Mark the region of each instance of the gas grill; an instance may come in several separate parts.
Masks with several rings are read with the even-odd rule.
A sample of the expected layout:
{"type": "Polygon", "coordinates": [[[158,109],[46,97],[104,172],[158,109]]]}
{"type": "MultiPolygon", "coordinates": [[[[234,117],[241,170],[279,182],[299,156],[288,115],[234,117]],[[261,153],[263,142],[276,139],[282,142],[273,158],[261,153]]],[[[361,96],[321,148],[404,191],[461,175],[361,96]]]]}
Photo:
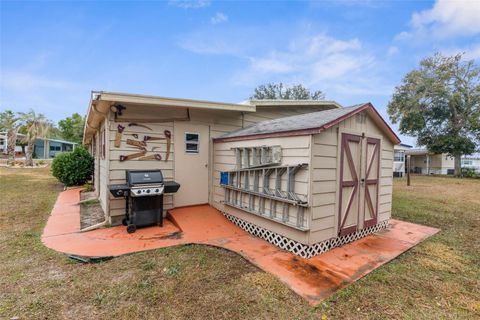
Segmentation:
{"type": "Polygon", "coordinates": [[[132,233],[136,231],[137,227],[141,227],[155,225],[163,226],[163,195],[166,193],[173,193],[177,192],[180,186],[178,183],[170,181],[164,182],[161,170],[126,170],[126,184],[109,185],[109,189],[112,195],[116,198],[126,198],[126,207],[125,218],[121,221],[127,228],[127,233],[132,233]]]}

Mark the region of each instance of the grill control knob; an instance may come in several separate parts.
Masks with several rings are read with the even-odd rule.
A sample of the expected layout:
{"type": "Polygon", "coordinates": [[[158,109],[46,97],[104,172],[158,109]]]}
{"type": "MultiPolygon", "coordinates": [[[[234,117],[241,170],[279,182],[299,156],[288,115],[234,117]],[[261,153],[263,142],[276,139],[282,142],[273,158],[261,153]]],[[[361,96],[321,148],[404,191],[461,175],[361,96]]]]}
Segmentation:
{"type": "Polygon", "coordinates": [[[158,193],[159,191],[158,187],[156,190],[155,188],[155,192],[158,193]]]}
{"type": "Polygon", "coordinates": [[[147,188],[146,193],[150,193],[150,189],[148,189],[147,188]]]}

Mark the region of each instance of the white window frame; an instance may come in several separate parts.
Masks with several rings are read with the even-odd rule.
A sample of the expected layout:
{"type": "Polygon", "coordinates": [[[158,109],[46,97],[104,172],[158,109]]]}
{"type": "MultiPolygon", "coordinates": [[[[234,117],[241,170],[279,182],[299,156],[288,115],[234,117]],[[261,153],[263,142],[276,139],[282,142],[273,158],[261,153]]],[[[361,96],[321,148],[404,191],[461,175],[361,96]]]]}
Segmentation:
{"type": "Polygon", "coordinates": [[[404,162],[405,160],[405,153],[401,151],[394,151],[394,158],[394,162],[404,162]],[[400,155],[400,157],[396,156],[395,154],[400,155]],[[397,160],[400,158],[402,160],[397,160]]]}
{"type": "Polygon", "coordinates": [[[184,139],[184,143],[185,153],[187,154],[196,155],[194,154],[199,154],[200,150],[200,133],[196,132],[185,132],[184,139]],[[198,138],[197,141],[187,141],[187,135],[190,135],[197,135],[198,138]],[[187,148],[187,144],[193,144],[197,145],[197,147],[196,151],[188,150],[187,148]]]}

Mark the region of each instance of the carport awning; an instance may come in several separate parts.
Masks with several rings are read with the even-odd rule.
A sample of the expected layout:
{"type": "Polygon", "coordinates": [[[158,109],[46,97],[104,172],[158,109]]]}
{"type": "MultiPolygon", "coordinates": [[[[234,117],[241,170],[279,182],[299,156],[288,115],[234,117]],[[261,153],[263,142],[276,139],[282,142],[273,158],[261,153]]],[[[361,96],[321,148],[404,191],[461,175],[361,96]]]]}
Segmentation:
{"type": "Polygon", "coordinates": [[[92,96],[87,114],[84,132],[84,144],[88,143],[102,121],[108,114],[111,106],[117,104],[127,104],[131,106],[139,105],[143,106],[176,108],[187,109],[200,109],[226,111],[247,112],[256,112],[256,106],[251,104],[241,104],[217,102],[201,100],[184,99],[134,94],[99,91],[97,92],[92,92],[92,96]]]}

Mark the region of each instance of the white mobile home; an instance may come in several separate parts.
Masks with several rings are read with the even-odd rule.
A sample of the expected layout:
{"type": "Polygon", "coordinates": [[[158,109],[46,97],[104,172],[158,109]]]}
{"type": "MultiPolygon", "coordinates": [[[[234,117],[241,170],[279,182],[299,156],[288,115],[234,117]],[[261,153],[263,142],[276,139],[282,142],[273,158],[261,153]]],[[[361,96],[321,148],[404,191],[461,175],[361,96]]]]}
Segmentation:
{"type": "Polygon", "coordinates": [[[461,164],[462,168],[466,168],[471,169],[476,171],[474,172],[480,173],[480,153],[473,153],[475,154],[467,155],[463,156],[461,160],[461,164]]]}
{"type": "Polygon", "coordinates": [[[174,180],[182,186],[176,194],[164,196],[165,209],[209,203],[223,213],[232,221],[248,231],[264,238],[283,248],[304,256],[311,256],[385,227],[391,214],[393,146],[401,142],[370,103],[344,108],[332,101],[251,101],[241,104],[236,104],[103,92],[94,92],[87,116],[84,142],[95,156],[95,189],[109,221],[113,224],[119,224],[125,212],[125,201],[111,196],[107,185],[125,183],[125,171],[129,169],[161,169],[165,180],[174,180]]]}
{"type": "MultiPolygon", "coordinates": [[[[74,150],[77,144],[73,142],[55,139],[43,138],[40,137],[35,140],[34,149],[34,159],[51,159],[55,157],[55,155],[61,152],[69,152],[74,150]]],[[[25,156],[24,148],[25,150],[26,146],[19,143],[25,135],[19,133],[17,136],[17,143],[15,147],[15,157],[23,159],[25,156]]],[[[0,149],[3,157],[7,157],[8,149],[8,141],[6,132],[0,132],[0,149]]]]}
{"type": "Polygon", "coordinates": [[[399,144],[394,146],[393,172],[393,176],[396,177],[402,177],[405,175],[406,171],[406,163],[405,158],[406,160],[405,153],[406,151],[411,149],[413,147],[412,146],[405,144],[401,143],[399,144]]]}

